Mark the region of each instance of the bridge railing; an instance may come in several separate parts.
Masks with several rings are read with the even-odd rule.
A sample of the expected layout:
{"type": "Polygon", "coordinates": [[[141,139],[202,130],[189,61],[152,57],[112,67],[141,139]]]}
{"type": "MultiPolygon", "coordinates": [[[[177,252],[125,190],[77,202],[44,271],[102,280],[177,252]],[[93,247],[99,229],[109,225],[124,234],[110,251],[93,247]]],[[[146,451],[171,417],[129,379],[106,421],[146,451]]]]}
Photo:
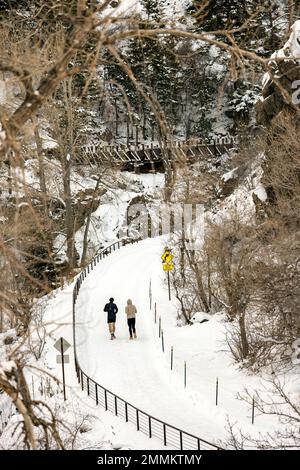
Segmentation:
{"type": "Polygon", "coordinates": [[[87,154],[98,155],[98,158],[109,161],[114,160],[122,161],[123,162],[138,161],[142,159],[148,160],[161,158],[161,153],[165,150],[174,150],[190,151],[198,149],[202,152],[206,150],[209,154],[213,154],[214,150],[218,154],[224,150],[228,150],[235,147],[238,142],[237,137],[233,136],[223,136],[223,137],[207,139],[191,139],[187,141],[169,141],[153,144],[154,143],[146,144],[141,143],[137,144],[119,145],[96,144],[98,143],[83,144],[80,148],[87,154]],[[160,151],[160,156],[158,155],[156,151],[160,151]]]}
{"type": "Polygon", "coordinates": [[[81,368],[77,355],[76,340],[76,304],[80,290],[86,278],[99,262],[113,252],[130,243],[136,242],[126,239],[114,243],[107,247],[99,253],[81,273],[77,279],[73,291],[73,341],[74,347],[75,367],[78,380],[82,390],[86,390],[88,395],[94,400],[96,404],[101,406],[115,414],[115,416],[123,417],[126,421],[134,424],[137,430],[142,432],[150,438],[155,437],[162,441],[164,445],[182,450],[221,450],[220,447],[202,438],[186,432],[155,417],[136,407],[95,381],[81,368]]]}

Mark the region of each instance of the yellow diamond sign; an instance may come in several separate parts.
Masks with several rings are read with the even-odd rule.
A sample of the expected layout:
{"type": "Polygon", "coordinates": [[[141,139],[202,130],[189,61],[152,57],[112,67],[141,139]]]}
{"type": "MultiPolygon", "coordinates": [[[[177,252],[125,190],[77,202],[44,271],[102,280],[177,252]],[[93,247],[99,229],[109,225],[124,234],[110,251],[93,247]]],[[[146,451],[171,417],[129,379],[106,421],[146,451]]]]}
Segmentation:
{"type": "Polygon", "coordinates": [[[170,251],[166,250],[162,256],[161,259],[162,259],[164,263],[171,263],[171,262],[173,258],[173,256],[170,251]]]}

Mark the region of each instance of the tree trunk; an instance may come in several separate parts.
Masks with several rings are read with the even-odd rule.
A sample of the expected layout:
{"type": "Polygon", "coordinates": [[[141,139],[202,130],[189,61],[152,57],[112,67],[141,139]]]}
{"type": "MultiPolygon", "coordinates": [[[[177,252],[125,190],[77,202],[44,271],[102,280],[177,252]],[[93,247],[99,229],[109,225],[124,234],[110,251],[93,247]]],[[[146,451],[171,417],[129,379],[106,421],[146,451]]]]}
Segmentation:
{"type": "Polygon", "coordinates": [[[40,137],[39,131],[36,120],[34,119],[33,118],[34,128],[34,133],[36,145],[38,162],[39,170],[39,179],[40,189],[42,193],[42,196],[44,209],[45,213],[47,209],[47,203],[46,205],[47,197],[47,192],[46,181],[45,172],[44,157],[41,138],[40,137]]]}
{"type": "Polygon", "coordinates": [[[207,314],[211,311],[209,305],[205,291],[202,280],[202,274],[198,266],[197,262],[194,258],[194,253],[190,254],[188,250],[186,250],[188,260],[191,267],[195,274],[196,280],[196,288],[198,295],[199,299],[201,302],[207,314]]]}
{"type": "Polygon", "coordinates": [[[75,265],[75,251],[74,228],[74,220],[72,204],[71,190],[71,186],[70,182],[71,178],[71,155],[67,154],[64,159],[64,176],[63,180],[64,190],[64,198],[66,214],[66,225],[67,248],[67,255],[69,268],[73,269],[75,265]]]}
{"type": "Polygon", "coordinates": [[[87,219],[84,233],[83,244],[83,249],[82,253],[81,262],[80,261],[81,266],[84,266],[86,259],[87,252],[88,246],[88,236],[91,219],[92,211],[93,207],[93,203],[95,199],[95,196],[100,184],[100,177],[99,177],[96,184],[94,191],[94,193],[90,208],[87,219]]]}
{"type": "Polygon", "coordinates": [[[210,257],[208,253],[207,260],[207,275],[208,293],[208,305],[210,310],[211,310],[212,304],[212,297],[211,280],[211,266],[210,257]]]}
{"type": "Polygon", "coordinates": [[[239,315],[239,319],[240,335],[242,351],[242,356],[245,360],[248,356],[249,352],[249,346],[247,338],[245,322],[245,314],[243,313],[239,315]]]}

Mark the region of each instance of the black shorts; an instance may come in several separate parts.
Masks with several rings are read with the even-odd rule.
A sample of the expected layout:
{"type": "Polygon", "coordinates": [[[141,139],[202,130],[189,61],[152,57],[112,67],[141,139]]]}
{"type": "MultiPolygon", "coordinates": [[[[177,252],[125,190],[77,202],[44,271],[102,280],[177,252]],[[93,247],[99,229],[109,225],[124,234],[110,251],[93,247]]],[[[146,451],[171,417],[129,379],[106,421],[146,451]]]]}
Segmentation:
{"type": "Polygon", "coordinates": [[[112,319],[108,319],[107,322],[108,323],[115,323],[116,322],[116,318],[112,319]]]}

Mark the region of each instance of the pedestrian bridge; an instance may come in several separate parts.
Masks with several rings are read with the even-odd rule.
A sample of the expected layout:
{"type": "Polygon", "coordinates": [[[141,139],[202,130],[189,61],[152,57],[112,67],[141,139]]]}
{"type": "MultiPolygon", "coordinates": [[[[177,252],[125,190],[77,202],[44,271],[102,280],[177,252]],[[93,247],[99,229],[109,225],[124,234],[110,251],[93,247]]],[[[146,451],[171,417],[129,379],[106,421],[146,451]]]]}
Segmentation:
{"type": "Polygon", "coordinates": [[[165,142],[158,144],[118,145],[106,145],[88,144],[81,147],[81,154],[79,161],[87,158],[97,164],[110,164],[120,165],[122,169],[131,170],[136,167],[143,167],[156,168],[172,162],[183,162],[188,161],[192,162],[201,159],[215,158],[220,156],[236,147],[238,142],[236,137],[232,136],[213,139],[196,139],[179,142],[180,141],[165,142]]]}

